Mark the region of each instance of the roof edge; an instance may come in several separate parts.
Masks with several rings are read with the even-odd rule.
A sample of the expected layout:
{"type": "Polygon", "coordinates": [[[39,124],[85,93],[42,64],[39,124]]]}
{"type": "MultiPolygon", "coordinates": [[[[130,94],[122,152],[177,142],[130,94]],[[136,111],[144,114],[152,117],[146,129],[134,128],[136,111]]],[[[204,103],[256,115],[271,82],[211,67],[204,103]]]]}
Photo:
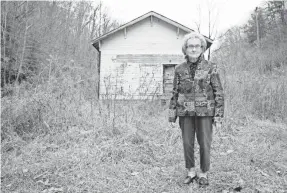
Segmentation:
{"type": "MultiPolygon", "coordinates": [[[[92,40],[91,41],[93,46],[98,50],[99,50],[99,42],[103,39],[125,28],[132,25],[137,22],[142,20],[150,16],[154,16],[157,17],[170,24],[178,27],[184,31],[189,32],[195,31],[175,21],[160,14],[156,12],[152,11],[149,12],[134,19],[129,22],[126,23],[111,31],[105,34],[92,40]]],[[[209,48],[213,42],[213,40],[203,35],[205,38],[207,42],[207,48],[209,48]]]]}

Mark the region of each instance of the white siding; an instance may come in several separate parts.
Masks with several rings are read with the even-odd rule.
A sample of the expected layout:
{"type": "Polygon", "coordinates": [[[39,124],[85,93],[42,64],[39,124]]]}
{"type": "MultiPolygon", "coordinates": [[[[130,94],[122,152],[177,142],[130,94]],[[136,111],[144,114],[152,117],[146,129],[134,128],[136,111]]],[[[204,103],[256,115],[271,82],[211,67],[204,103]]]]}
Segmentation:
{"type": "Polygon", "coordinates": [[[181,47],[182,39],[185,33],[181,30],[179,30],[179,38],[177,38],[177,28],[157,18],[153,18],[153,25],[151,26],[149,18],[145,18],[147,19],[142,20],[127,28],[127,35],[125,39],[124,34],[124,30],[118,32],[108,37],[101,42],[101,48],[102,53],[109,54],[170,54],[182,54],[181,47]]]}
{"type": "Polygon", "coordinates": [[[122,90],[125,94],[125,96],[121,96],[117,95],[117,98],[126,97],[141,98],[145,95],[153,96],[155,92],[158,94],[162,94],[163,80],[163,64],[175,64],[179,63],[179,59],[173,59],[175,54],[183,58],[181,50],[182,39],[185,33],[180,29],[177,37],[177,28],[157,18],[153,17],[153,26],[150,22],[150,17],[142,20],[127,28],[126,39],[124,35],[124,30],[118,32],[101,41],[100,46],[101,55],[100,84],[100,95],[106,94],[106,89],[109,84],[109,93],[113,93],[117,84],[118,93],[122,90]],[[149,60],[143,55],[149,55],[161,57],[163,55],[162,59],[153,60],[149,60]],[[142,62],[140,57],[142,57],[142,62]]]}

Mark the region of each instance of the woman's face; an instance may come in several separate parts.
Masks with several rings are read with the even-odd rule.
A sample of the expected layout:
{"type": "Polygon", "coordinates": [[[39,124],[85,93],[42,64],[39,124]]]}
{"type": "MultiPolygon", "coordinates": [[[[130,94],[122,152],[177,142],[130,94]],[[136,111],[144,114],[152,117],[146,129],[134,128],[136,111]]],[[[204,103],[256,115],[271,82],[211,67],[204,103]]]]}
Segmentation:
{"type": "Polygon", "coordinates": [[[202,49],[201,41],[197,38],[192,38],[187,41],[187,44],[186,55],[191,58],[198,58],[201,54],[203,50],[202,49]]]}

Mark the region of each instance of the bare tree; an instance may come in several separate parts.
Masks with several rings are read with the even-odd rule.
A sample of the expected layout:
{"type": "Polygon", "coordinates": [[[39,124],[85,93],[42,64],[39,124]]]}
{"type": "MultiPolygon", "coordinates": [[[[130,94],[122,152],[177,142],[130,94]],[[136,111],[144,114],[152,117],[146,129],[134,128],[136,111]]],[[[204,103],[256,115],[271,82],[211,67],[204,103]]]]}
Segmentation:
{"type": "MultiPolygon", "coordinates": [[[[97,67],[98,54],[92,46],[90,40],[119,26],[118,22],[111,18],[106,8],[104,7],[102,2],[95,4],[86,1],[76,2],[67,2],[57,1],[47,2],[23,1],[3,1],[1,5],[1,87],[7,87],[9,83],[16,83],[15,86],[19,86],[24,78],[35,86],[38,84],[43,84],[56,77],[60,77],[60,74],[68,69],[81,69],[76,73],[72,70],[71,76],[80,77],[86,84],[95,85],[98,78],[97,67]]],[[[98,94],[93,93],[94,97],[98,94]]]]}
{"type": "MultiPolygon", "coordinates": [[[[16,79],[16,84],[19,84],[19,78],[21,71],[22,73],[22,68],[24,60],[26,45],[27,37],[27,33],[28,29],[32,26],[30,25],[29,27],[28,20],[27,18],[25,22],[24,35],[23,46],[22,51],[20,63],[16,79]]],[[[28,0],[26,3],[25,10],[27,14],[28,11],[28,0]]]]}
{"type": "Polygon", "coordinates": [[[202,18],[201,11],[201,7],[199,3],[197,7],[198,16],[198,20],[193,22],[195,23],[195,24],[197,28],[198,33],[200,33],[201,27],[201,16],[202,18]]]}
{"type": "MultiPolygon", "coordinates": [[[[215,0],[207,0],[208,14],[208,38],[211,39],[215,39],[217,35],[217,31],[216,27],[217,21],[219,14],[219,12],[214,1],[215,0]]],[[[210,59],[211,51],[209,48],[208,53],[208,59],[210,59]]]]}
{"type": "MultiPolygon", "coordinates": [[[[207,25],[205,24],[207,23],[203,23],[204,19],[203,21],[202,18],[204,15],[207,16],[208,37],[210,39],[215,39],[217,35],[217,28],[216,30],[219,14],[219,9],[218,9],[214,0],[205,0],[205,1],[207,8],[206,10],[203,10],[201,4],[198,4],[197,7],[198,16],[197,20],[194,21],[195,24],[198,32],[201,33],[202,31],[202,27],[207,25]]],[[[209,48],[208,53],[208,59],[210,59],[211,52],[209,48]]]]}

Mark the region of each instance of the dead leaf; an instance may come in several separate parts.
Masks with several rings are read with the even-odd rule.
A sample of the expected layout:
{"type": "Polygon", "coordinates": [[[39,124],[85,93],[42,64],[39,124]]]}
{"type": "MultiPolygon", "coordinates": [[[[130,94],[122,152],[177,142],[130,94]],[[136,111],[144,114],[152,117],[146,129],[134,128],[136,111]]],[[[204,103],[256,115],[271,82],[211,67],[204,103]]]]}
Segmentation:
{"type": "Polygon", "coordinates": [[[267,177],[269,177],[269,175],[261,170],[258,171],[264,176],[267,177]]]}
{"type": "Polygon", "coordinates": [[[138,172],[132,172],[131,175],[134,176],[138,175],[140,173],[138,172]]]}
{"type": "Polygon", "coordinates": [[[47,174],[47,171],[43,172],[45,173],[38,174],[40,175],[34,177],[34,180],[36,180],[36,179],[41,177],[47,174]]]}
{"type": "Polygon", "coordinates": [[[50,179],[46,179],[44,182],[44,183],[46,186],[50,185],[49,180],[50,179]]]}
{"type": "Polygon", "coordinates": [[[241,178],[238,182],[239,186],[243,187],[245,184],[244,180],[242,179],[241,178]]]}
{"type": "Polygon", "coordinates": [[[45,184],[45,182],[41,180],[39,180],[35,182],[38,183],[45,184]]]}
{"type": "Polygon", "coordinates": [[[50,182],[49,184],[49,179],[44,180],[46,181],[40,180],[39,180],[35,183],[40,183],[46,186],[50,186],[51,184],[50,182]]]}
{"type": "Polygon", "coordinates": [[[234,152],[234,150],[229,150],[225,153],[229,154],[234,152]]]}
{"type": "Polygon", "coordinates": [[[48,189],[48,193],[54,193],[63,192],[63,188],[62,187],[60,188],[50,187],[52,188],[48,189]]]}
{"type": "Polygon", "coordinates": [[[275,172],[280,176],[281,175],[281,171],[278,170],[278,171],[275,172]]]}

